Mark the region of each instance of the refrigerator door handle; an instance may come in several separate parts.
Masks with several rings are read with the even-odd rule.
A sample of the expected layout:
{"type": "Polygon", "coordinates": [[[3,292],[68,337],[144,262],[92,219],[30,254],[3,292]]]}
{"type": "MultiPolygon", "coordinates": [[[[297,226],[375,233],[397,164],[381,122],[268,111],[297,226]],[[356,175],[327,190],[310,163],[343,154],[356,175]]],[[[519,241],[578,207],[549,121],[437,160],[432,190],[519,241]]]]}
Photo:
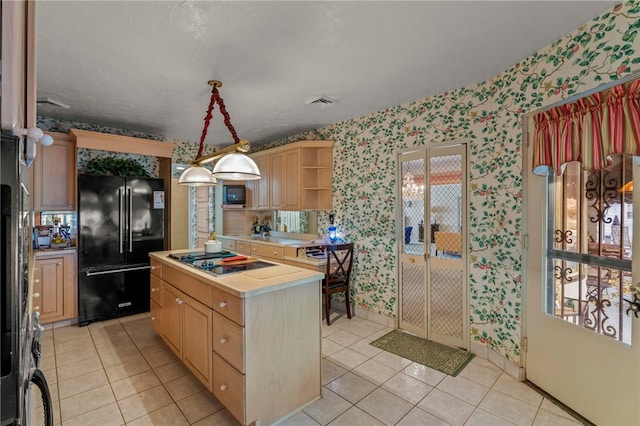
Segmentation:
{"type": "Polygon", "coordinates": [[[124,196],[122,186],[118,189],[120,201],[120,208],[119,231],[119,253],[122,254],[123,252],[123,236],[124,228],[123,230],[124,210],[124,196]]]}
{"type": "Polygon", "coordinates": [[[132,253],[133,251],[132,235],[133,233],[131,220],[132,222],[132,210],[133,196],[133,192],[131,188],[129,188],[128,191],[129,195],[128,214],[128,218],[129,240],[129,252],[132,253]]]}
{"type": "Polygon", "coordinates": [[[138,270],[151,269],[151,266],[139,266],[141,267],[126,268],[104,271],[94,272],[88,271],[86,272],[86,276],[92,276],[110,274],[125,272],[133,271],[138,270]]]}

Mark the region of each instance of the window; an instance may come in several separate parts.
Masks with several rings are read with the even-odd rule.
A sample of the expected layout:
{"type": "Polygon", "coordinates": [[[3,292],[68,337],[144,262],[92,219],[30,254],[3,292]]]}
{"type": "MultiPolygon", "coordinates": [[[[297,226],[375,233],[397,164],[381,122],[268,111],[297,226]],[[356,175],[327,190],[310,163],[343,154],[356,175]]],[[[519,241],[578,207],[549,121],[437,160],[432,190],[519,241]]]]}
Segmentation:
{"type": "Polygon", "coordinates": [[[623,298],[631,299],[629,288],[632,284],[631,270],[632,248],[630,238],[633,234],[632,193],[620,189],[632,179],[632,156],[617,154],[611,156],[612,164],[605,169],[594,171],[583,170],[580,162],[568,162],[562,176],[549,176],[548,181],[548,215],[547,290],[546,309],[547,313],[598,333],[631,345],[631,317],[625,314],[628,305],[623,298]]]}

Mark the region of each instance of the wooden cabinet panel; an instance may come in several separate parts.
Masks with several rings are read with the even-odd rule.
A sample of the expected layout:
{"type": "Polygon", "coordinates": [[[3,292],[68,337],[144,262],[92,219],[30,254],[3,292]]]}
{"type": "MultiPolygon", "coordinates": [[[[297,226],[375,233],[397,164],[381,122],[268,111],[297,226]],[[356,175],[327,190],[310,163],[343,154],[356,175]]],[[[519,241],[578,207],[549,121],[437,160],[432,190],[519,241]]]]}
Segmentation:
{"type": "Polygon", "coordinates": [[[244,304],[242,299],[240,298],[225,292],[217,288],[213,288],[213,309],[240,325],[244,325],[244,304]]]}
{"type": "Polygon", "coordinates": [[[245,377],[237,371],[221,357],[214,353],[213,356],[213,368],[214,372],[213,383],[213,393],[234,417],[242,424],[246,424],[245,413],[245,377]]]}
{"type": "Polygon", "coordinates": [[[40,257],[35,260],[33,283],[33,302],[34,310],[40,311],[40,322],[47,323],[72,318],[76,315],[76,307],[75,259],[73,254],[66,254],[56,256],[40,257]]]}
{"type": "Polygon", "coordinates": [[[267,258],[277,260],[284,260],[284,247],[280,247],[271,245],[255,243],[251,243],[251,255],[254,256],[267,258]]]}
{"type": "Polygon", "coordinates": [[[222,315],[215,313],[213,315],[213,350],[221,356],[241,373],[245,373],[244,358],[244,328],[233,322],[227,319],[222,315]]]}
{"type": "Polygon", "coordinates": [[[270,203],[269,186],[270,174],[270,167],[269,156],[259,153],[251,156],[260,170],[261,175],[261,179],[246,181],[247,195],[247,203],[245,207],[256,210],[265,210],[269,209],[270,203]]]}
{"type": "Polygon", "coordinates": [[[206,385],[209,390],[211,390],[212,384],[212,376],[211,372],[212,364],[212,310],[187,295],[183,295],[185,302],[182,306],[183,345],[182,349],[183,361],[198,379],[206,385]]]}
{"type": "Polygon", "coordinates": [[[298,210],[301,208],[300,197],[300,149],[294,149],[283,153],[284,157],[284,177],[282,193],[282,209],[287,210],[298,210]]]}
{"type": "Polygon", "coordinates": [[[152,300],[150,304],[150,318],[151,326],[157,333],[161,335],[162,331],[162,308],[159,304],[152,300]]]}
{"type": "Polygon", "coordinates": [[[241,254],[251,254],[251,243],[239,241],[236,241],[236,251],[241,254]]]}
{"type": "Polygon", "coordinates": [[[152,274],[150,278],[150,288],[151,300],[157,303],[159,306],[163,306],[162,299],[162,280],[157,276],[152,274]]]}
{"type": "Polygon", "coordinates": [[[47,133],[54,138],[54,143],[50,146],[38,146],[38,152],[34,161],[33,172],[33,207],[35,211],[48,210],[75,210],[76,162],[76,155],[75,144],[67,134],[55,133],[47,133]]]}
{"type": "Polygon", "coordinates": [[[222,250],[227,250],[231,252],[235,252],[236,250],[236,242],[235,240],[221,237],[217,238],[219,239],[222,245],[222,250]]]}
{"type": "Polygon", "coordinates": [[[178,357],[182,358],[182,332],[180,304],[182,293],[166,282],[162,286],[162,298],[163,302],[162,311],[162,331],[161,336],[170,348],[178,357]]]}
{"type": "Polygon", "coordinates": [[[281,153],[279,154],[270,155],[269,160],[269,169],[270,173],[269,178],[269,184],[270,202],[269,207],[272,209],[279,209],[284,206],[283,195],[283,190],[285,174],[284,173],[284,155],[281,153]]]}

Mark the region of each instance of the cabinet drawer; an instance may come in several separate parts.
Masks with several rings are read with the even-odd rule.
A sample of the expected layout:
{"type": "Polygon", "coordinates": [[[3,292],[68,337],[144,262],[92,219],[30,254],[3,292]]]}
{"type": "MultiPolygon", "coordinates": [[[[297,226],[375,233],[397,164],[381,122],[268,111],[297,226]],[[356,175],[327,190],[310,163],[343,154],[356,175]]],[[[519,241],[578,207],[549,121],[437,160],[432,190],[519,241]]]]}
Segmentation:
{"type": "Polygon", "coordinates": [[[162,332],[162,307],[157,303],[153,300],[151,300],[150,313],[150,320],[152,328],[158,333],[161,334],[162,332]]]}
{"type": "Polygon", "coordinates": [[[157,260],[151,257],[150,262],[151,270],[151,274],[159,277],[162,278],[162,263],[157,260]]]}
{"type": "Polygon", "coordinates": [[[213,357],[213,391],[214,395],[241,424],[245,424],[245,412],[244,408],[245,394],[245,377],[234,369],[231,365],[226,362],[218,355],[214,352],[213,357]]]}
{"type": "Polygon", "coordinates": [[[172,285],[176,288],[197,300],[206,306],[212,307],[212,286],[187,275],[183,272],[170,266],[164,265],[162,272],[164,281],[172,285]]]}
{"type": "Polygon", "coordinates": [[[251,254],[251,243],[246,242],[236,241],[235,247],[235,251],[239,253],[247,254],[251,254]]]}
{"type": "Polygon", "coordinates": [[[222,244],[222,249],[234,252],[236,251],[236,241],[234,240],[230,240],[219,238],[222,244]]]}
{"type": "Polygon", "coordinates": [[[162,300],[162,293],[161,288],[162,282],[161,278],[157,276],[152,274],[150,278],[150,288],[151,300],[153,301],[161,307],[163,305],[162,300]]]}
{"type": "Polygon", "coordinates": [[[244,304],[242,299],[225,292],[217,288],[213,287],[213,309],[217,312],[237,323],[237,324],[244,325],[244,304]]]}
{"type": "Polygon", "coordinates": [[[244,328],[229,320],[217,313],[213,314],[213,350],[239,371],[244,373],[244,358],[243,354],[244,342],[244,328]]]}
{"type": "Polygon", "coordinates": [[[277,260],[283,260],[284,256],[284,248],[275,246],[261,244],[257,244],[251,243],[251,255],[253,256],[267,258],[277,260]]]}

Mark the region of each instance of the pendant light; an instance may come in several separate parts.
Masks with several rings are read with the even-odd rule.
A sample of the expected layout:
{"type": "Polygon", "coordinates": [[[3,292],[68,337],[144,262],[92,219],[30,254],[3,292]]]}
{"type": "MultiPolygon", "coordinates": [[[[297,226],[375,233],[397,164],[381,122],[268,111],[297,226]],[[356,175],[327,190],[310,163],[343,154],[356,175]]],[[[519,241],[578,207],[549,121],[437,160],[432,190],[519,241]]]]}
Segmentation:
{"type": "Polygon", "coordinates": [[[212,94],[207,113],[204,120],[205,124],[201,135],[199,149],[195,160],[190,162],[191,167],[184,171],[179,180],[179,184],[191,186],[212,186],[217,184],[216,178],[239,180],[253,180],[261,178],[260,172],[254,161],[242,153],[250,151],[250,143],[246,140],[240,140],[233,126],[223,101],[218,92],[218,87],[222,86],[221,81],[211,80],[207,83],[212,87],[212,94]],[[207,132],[212,116],[213,106],[217,102],[224,117],[224,121],[236,144],[218,150],[211,154],[201,157],[207,132]],[[220,158],[214,169],[213,174],[202,165],[213,161],[220,158]]]}

